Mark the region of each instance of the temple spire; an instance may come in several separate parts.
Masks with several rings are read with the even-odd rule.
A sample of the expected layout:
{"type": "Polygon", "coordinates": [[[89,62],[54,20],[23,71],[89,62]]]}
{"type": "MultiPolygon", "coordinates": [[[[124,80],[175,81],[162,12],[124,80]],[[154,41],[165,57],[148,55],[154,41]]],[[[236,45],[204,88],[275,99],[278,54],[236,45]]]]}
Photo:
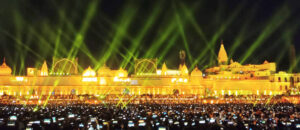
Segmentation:
{"type": "Polygon", "coordinates": [[[2,66],[7,66],[6,63],[5,57],[4,56],[2,66]]]}
{"type": "Polygon", "coordinates": [[[218,55],[218,63],[221,64],[227,64],[228,60],[228,57],[226,51],[224,47],[223,41],[222,39],[220,49],[218,55]]]}
{"type": "Polygon", "coordinates": [[[166,75],[167,73],[166,74],[167,70],[167,67],[165,62],[164,61],[161,71],[162,71],[162,75],[166,75]]]}
{"type": "Polygon", "coordinates": [[[48,76],[48,69],[46,61],[45,60],[41,68],[41,76],[48,76]]]}

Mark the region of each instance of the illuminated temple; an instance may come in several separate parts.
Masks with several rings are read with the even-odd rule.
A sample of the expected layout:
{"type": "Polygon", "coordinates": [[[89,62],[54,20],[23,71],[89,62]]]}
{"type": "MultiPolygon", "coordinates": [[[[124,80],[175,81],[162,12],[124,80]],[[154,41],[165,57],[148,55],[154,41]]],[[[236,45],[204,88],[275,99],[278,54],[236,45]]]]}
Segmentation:
{"type": "Polygon", "coordinates": [[[222,43],[220,49],[218,56],[218,65],[202,71],[196,67],[190,73],[186,64],[180,64],[178,69],[168,69],[166,62],[158,69],[156,59],[139,59],[135,61],[135,72],[129,76],[127,70],[122,68],[114,70],[105,65],[96,70],[91,67],[86,68],[82,74],[78,73],[78,59],[68,59],[64,58],[60,59],[54,58],[50,70],[45,60],[40,68],[27,68],[27,76],[19,76],[11,75],[12,71],[10,67],[6,64],[5,59],[0,67],[0,95],[22,96],[31,95],[94,95],[109,94],[114,95],[123,94],[125,89],[131,95],[141,95],[145,94],[154,95],[172,95],[175,93],[179,95],[213,96],[220,97],[226,95],[280,95],[288,93],[291,94],[298,94],[298,88],[300,84],[300,74],[293,74],[280,71],[276,73],[276,63],[265,61],[261,64],[253,64],[243,65],[228,58],[224,45],[222,43]]]}

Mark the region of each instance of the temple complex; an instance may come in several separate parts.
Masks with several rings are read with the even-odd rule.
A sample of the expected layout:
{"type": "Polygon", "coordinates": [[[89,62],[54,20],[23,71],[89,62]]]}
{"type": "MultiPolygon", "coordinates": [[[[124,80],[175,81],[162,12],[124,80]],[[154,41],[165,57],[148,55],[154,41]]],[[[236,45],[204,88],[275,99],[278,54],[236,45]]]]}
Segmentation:
{"type": "Polygon", "coordinates": [[[265,61],[261,64],[251,64],[243,65],[233,60],[229,60],[223,43],[222,41],[218,56],[218,65],[207,69],[202,72],[199,68],[195,67],[190,73],[185,63],[179,65],[178,69],[169,69],[164,62],[161,67],[157,68],[157,59],[137,59],[135,63],[135,73],[129,75],[126,69],[120,68],[116,70],[110,69],[108,66],[104,65],[97,70],[95,70],[90,66],[84,70],[82,74],[78,74],[77,64],[78,59],[68,59],[64,58],[60,59],[53,58],[53,63],[50,70],[45,60],[40,68],[27,68],[27,76],[12,75],[12,69],[6,64],[5,59],[0,67],[0,95],[21,96],[31,96],[30,99],[36,96],[75,95],[113,95],[124,94],[124,90],[131,95],[171,95],[175,94],[182,95],[188,95],[200,97],[214,97],[248,95],[266,95],[299,94],[300,78],[300,74],[293,74],[280,71],[276,73],[276,63],[265,61]]]}

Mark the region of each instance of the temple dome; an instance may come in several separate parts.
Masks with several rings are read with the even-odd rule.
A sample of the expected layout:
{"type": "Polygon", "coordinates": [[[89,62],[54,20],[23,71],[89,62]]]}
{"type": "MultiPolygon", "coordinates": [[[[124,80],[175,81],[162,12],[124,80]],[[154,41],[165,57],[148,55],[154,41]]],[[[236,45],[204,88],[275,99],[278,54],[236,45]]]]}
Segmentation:
{"type": "Polygon", "coordinates": [[[98,76],[111,76],[115,75],[113,74],[111,69],[104,64],[101,68],[99,68],[97,72],[98,76]]]}
{"type": "Polygon", "coordinates": [[[117,69],[117,75],[115,76],[120,77],[127,77],[128,76],[128,72],[122,68],[121,67],[118,71],[117,69]]]}
{"type": "Polygon", "coordinates": [[[96,75],[96,72],[89,66],[85,71],[84,69],[83,76],[89,76],[87,77],[94,76],[96,75]]]}
{"type": "Polygon", "coordinates": [[[197,66],[191,73],[191,76],[202,76],[202,73],[198,68],[197,66]]]}
{"type": "Polygon", "coordinates": [[[100,68],[99,68],[97,72],[99,73],[104,72],[110,72],[112,70],[110,68],[105,65],[107,64],[105,64],[100,68]]]}
{"type": "Polygon", "coordinates": [[[241,64],[237,62],[234,62],[229,65],[231,68],[235,68],[243,66],[241,64]]]}
{"type": "Polygon", "coordinates": [[[3,62],[3,63],[0,67],[0,75],[11,75],[12,71],[10,67],[6,65],[5,58],[3,62]]]}

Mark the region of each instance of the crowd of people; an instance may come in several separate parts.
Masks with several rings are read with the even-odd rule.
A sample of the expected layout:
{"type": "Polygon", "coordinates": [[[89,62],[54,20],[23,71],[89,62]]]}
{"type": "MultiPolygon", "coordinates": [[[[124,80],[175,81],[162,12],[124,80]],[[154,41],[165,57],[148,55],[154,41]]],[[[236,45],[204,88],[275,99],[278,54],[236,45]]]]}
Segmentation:
{"type": "Polygon", "coordinates": [[[147,103],[154,104],[218,104],[227,103],[231,104],[258,103],[258,104],[265,103],[272,103],[270,104],[279,103],[289,103],[300,104],[300,95],[294,96],[290,96],[278,95],[274,96],[264,95],[237,95],[239,96],[231,95],[225,95],[221,97],[205,97],[197,95],[153,95],[149,94],[137,95],[131,95],[127,94],[119,95],[114,95],[110,94],[108,95],[58,95],[54,96],[44,95],[40,96],[34,95],[29,96],[27,99],[26,96],[21,97],[9,96],[8,95],[4,96],[0,96],[0,104],[11,104],[9,105],[18,104],[49,104],[47,103],[54,104],[64,104],[70,102],[80,104],[80,103],[87,104],[116,103],[120,101],[132,104],[143,104],[147,103]]]}
{"type": "Polygon", "coordinates": [[[207,104],[203,105],[199,104],[126,104],[103,104],[97,105],[79,104],[49,105],[44,106],[32,105],[28,106],[22,105],[0,105],[0,129],[7,129],[50,130],[71,129],[75,130],[82,129],[112,129],[110,130],[134,129],[153,130],[151,129],[163,130],[192,129],[197,130],[202,129],[206,130],[213,129],[217,129],[224,130],[228,129],[232,130],[251,129],[253,130],[258,129],[300,129],[300,109],[299,105],[287,104],[272,104],[268,105],[264,104],[207,104]]]}

